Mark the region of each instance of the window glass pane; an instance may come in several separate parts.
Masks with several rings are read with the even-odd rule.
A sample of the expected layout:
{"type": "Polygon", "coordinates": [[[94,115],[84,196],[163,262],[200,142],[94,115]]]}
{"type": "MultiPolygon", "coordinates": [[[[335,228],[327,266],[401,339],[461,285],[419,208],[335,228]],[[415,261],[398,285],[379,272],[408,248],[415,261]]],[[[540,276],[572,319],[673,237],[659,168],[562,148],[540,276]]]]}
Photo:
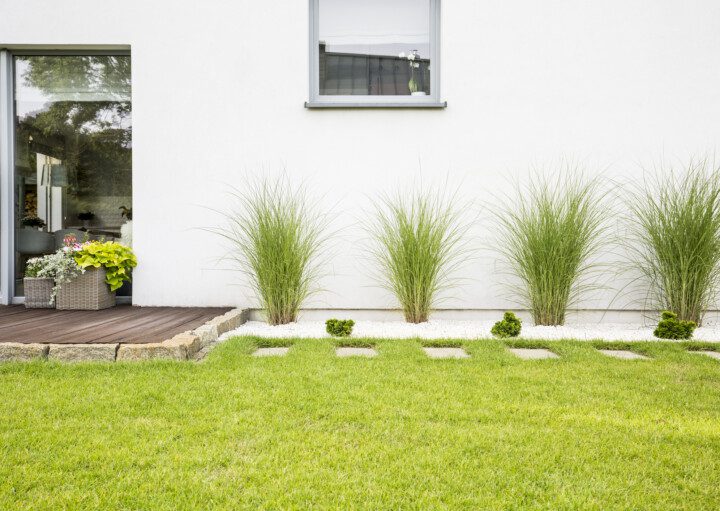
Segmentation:
{"type": "Polygon", "coordinates": [[[319,0],[319,91],[321,95],[426,95],[430,93],[430,0],[319,0]]]}
{"type": "Polygon", "coordinates": [[[130,56],[16,56],[15,61],[15,157],[16,295],[23,295],[22,278],[27,258],[52,252],[61,245],[64,235],[74,233],[80,241],[84,238],[131,241],[132,175],[130,56]]]}

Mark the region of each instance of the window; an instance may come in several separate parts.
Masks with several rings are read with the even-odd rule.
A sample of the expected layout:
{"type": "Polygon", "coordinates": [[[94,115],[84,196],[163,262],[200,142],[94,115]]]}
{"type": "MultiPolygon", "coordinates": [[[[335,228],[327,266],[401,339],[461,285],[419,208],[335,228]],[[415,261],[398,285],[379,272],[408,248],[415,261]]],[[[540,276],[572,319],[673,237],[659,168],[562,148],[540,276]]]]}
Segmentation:
{"type": "Polygon", "coordinates": [[[14,55],[14,146],[15,258],[15,296],[23,296],[23,272],[28,258],[53,252],[62,245],[64,236],[73,235],[78,239],[116,239],[131,244],[132,214],[131,68],[129,55],[70,55],[44,54],[14,55]]]}
{"type": "Polygon", "coordinates": [[[311,0],[311,71],[309,107],[333,106],[338,107],[360,106],[421,107],[440,107],[439,84],[439,0],[311,0]]]}

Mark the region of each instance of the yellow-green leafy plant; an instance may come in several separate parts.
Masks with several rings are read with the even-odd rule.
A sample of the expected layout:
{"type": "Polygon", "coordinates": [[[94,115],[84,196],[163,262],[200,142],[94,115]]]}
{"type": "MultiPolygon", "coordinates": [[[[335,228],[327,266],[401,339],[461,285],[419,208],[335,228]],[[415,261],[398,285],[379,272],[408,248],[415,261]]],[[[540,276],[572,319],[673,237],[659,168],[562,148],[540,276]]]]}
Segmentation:
{"type": "Polygon", "coordinates": [[[137,266],[137,260],[131,248],[116,242],[108,241],[110,242],[91,242],[83,244],[79,249],[73,253],[75,261],[80,268],[85,269],[92,267],[97,268],[103,267],[106,272],[106,283],[110,286],[110,290],[114,291],[120,288],[125,281],[131,280],[131,272],[133,268],[137,266]]]}

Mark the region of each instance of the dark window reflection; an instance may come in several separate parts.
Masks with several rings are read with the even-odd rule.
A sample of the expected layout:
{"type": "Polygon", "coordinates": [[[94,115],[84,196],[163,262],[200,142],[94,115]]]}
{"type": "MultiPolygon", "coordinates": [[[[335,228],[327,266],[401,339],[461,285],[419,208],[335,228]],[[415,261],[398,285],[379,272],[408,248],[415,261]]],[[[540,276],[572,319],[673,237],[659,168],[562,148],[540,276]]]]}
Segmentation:
{"type": "Polygon", "coordinates": [[[382,0],[319,0],[319,91],[321,95],[430,95],[430,0],[394,0],[390,2],[382,0]]]}
{"type": "Polygon", "coordinates": [[[130,56],[17,56],[15,60],[15,115],[16,271],[16,295],[22,295],[22,274],[27,258],[52,251],[61,246],[64,235],[73,233],[79,238],[118,240],[130,244],[132,236],[131,91],[130,56]]]}

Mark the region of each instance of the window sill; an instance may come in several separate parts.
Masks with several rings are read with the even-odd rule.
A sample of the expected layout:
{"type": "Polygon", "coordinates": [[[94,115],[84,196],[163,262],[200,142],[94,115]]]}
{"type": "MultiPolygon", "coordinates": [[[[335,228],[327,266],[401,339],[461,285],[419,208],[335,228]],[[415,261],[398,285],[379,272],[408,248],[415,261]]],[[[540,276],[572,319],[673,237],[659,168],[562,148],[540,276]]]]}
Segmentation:
{"type": "Polygon", "coordinates": [[[416,102],[305,102],[304,107],[310,109],[356,109],[360,108],[383,109],[402,109],[406,108],[413,109],[443,109],[447,107],[447,102],[435,102],[420,101],[416,102]]]}

